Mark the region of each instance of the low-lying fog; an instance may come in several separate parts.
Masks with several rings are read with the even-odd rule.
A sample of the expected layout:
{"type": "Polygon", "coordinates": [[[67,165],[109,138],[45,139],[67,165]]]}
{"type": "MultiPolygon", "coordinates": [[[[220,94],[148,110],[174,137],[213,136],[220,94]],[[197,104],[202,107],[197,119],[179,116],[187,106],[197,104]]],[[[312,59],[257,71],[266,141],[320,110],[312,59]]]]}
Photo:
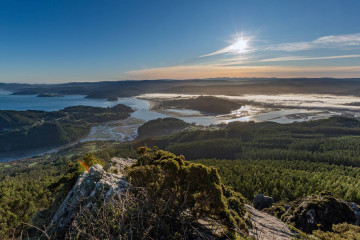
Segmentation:
{"type": "MultiPolygon", "coordinates": [[[[214,123],[219,123],[223,122],[227,123],[233,121],[254,121],[258,122],[265,121],[272,121],[280,123],[290,123],[296,121],[301,121],[321,119],[336,115],[340,115],[352,117],[360,117],[360,98],[353,96],[341,96],[325,94],[320,95],[314,94],[282,94],[280,95],[250,95],[236,96],[214,95],[214,97],[223,98],[235,101],[247,102],[247,104],[227,115],[215,116],[214,119],[214,123]]],[[[173,94],[145,94],[137,97],[138,98],[151,100],[154,99],[171,99],[194,98],[201,95],[173,94]]]]}

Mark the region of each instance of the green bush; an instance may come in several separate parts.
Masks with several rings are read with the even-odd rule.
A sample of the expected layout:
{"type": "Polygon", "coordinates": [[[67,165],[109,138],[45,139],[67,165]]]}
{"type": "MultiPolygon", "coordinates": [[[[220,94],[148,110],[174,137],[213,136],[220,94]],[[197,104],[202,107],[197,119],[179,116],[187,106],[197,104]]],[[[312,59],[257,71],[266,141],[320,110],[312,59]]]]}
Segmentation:
{"type": "MultiPolygon", "coordinates": [[[[248,227],[244,219],[246,211],[242,195],[224,186],[216,169],[199,164],[187,162],[182,155],[178,156],[172,153],[155,148],[151,149],[144,147],[138,149],[140,155],[135,165],[131,167],[128,173],[129,180],[133,187],[138,188],[145,188],[150,193],[153,200],[153,204],[158,207],[158,226],[162,226],[170,232],[161,232],[161,234],[172,236],[177,233],[181,233],[181,219],[186,218],[188,222],[195,222],[201,219],[208,218],[222,222],[231,232],[248,233],[248,227]]],[[[156,234],[152,237],[156,238],[156,234]]]]}
{"type": "Polygon", "coordinates": [[[351,240],[360,239],[360,227],[346,223],[342,224],[333,225],[332,228],[333,232],[324,232],[320,230],[313,231],[313,235],[317,237],[320,240],[351,240]]]}
{"type": "Polygon", "coordinates": [[[89,167],[90,167],[96,164],[99,164],[103,166],[104,165],[103,161],[99,160],[101,159],[96,158],[94,154],[92,153],[88,153],[84,155],[83,158],[84,163],[89,167]]]}

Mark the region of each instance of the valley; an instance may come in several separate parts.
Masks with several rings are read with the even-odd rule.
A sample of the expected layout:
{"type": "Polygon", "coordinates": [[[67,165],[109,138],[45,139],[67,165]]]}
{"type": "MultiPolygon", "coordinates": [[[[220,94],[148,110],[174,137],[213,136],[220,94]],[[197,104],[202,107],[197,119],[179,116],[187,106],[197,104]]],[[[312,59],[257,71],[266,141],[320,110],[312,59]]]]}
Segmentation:
{"type": "MultiPolygon", "coordinates": [[[[93,161],[106,165],[114,158],[139,157],[138,148],[144,146],[157,148],[182,156],[192,164],[216,168],[223,184],[240,194],[250,206],[256,194],[261,193],[274,199],[276,205],[263,211],[280,218],[274,224],[281,220],[288,224],[295,224],[290,217],[285,220],[285,216],[295,216],[295,212],[284,211],[283,207],[288,204],[298,208],[298,200],[328,191],[342,201],[360,204],[359,180],[360,158],[359,142],[360,136],[359,105],[360,98],[354,95],[318,94],[248,94],[236,96],[228,95],[207,95],[152,92],[129,97],[118,97],[109,102],[105,99],[93,99],[80,95],[47,96],[50,104],[37,102],[37,95],[12,94],[8,91],[2,91],[0,98],[7,100],[0,103],[1,131],[3,151],[0,155],[0,186],[4,193],[0,195],[1,204],[0,208],[7,223],[0,230],[1,236],[6,236],[13,227],[21,229],[34,236],[38,234],[34,229],[22,226],[18,219],[40,226],[46,224],[54,214],[77,179],[84,170],[80,162],[93,161]],[[19,205],[28,210],[24,212],[18,210],[19,205]],[[19,131],[26,134],[16,136],[19,131]],[[83,105],[75,105],[79,100],[83,105]]],[[[304,236],[311,233],[298,224],[294,230],[290,228],[290,236],[304,236]]],[[[313,234],[322,235],[326,229],[315,227],[313,234]]],[[[257,233],[253,228],[251,234],[257,233]]]]}
{"type": "Polygon", "coordinates": [[[320,0],[291,1],[287,0],[267,1],[211,0],[201,1],[95,0],[63,1],[38,0],[34,1],[2,1],[0,7],[0,240],[360,240],[360,1],[320,0]]]}

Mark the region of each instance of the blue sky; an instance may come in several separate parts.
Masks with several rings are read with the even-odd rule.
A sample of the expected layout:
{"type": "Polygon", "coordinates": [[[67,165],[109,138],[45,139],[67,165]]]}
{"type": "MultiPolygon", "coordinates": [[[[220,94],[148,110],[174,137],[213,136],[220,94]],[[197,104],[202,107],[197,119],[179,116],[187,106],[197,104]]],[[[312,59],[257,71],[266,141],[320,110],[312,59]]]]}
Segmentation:
{"type": "Polygon", "coordinates": [[[253,1],[226,0],[180,1],[119,1],[91,1],[46,0],[28,1],[0,0],[0,82],[49,83],[80,81],[103,81],[129,79],[150,79],[171,78],[175,79],[225,77],[360,77],[360,1],[333,0],[299,1],[253,1]]]}

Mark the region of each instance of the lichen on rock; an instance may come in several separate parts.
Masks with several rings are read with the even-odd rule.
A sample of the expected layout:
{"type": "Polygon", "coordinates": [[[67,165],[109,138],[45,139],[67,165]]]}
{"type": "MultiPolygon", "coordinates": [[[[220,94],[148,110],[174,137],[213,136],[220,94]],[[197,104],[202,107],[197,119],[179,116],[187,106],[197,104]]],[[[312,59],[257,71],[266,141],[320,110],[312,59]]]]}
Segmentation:
{"type": "Polygon", "coordinates": [[[64,201],[53,217],[47,229],[50,235],[56,235],[57,238],[64,236],[82,207],[90,208],[100,202],[106,201],[115,194],[119,194],[129,186],[123,174],[127,165],[128,167],[136,161],[132,159],[113,158],[107,166],[106,168],[111,170],[117,174],[106,172],[100,164],[96,164],[91,167],[88,172],[86,171],[81,174],[73,187],[66,197],[64,201]]]}

